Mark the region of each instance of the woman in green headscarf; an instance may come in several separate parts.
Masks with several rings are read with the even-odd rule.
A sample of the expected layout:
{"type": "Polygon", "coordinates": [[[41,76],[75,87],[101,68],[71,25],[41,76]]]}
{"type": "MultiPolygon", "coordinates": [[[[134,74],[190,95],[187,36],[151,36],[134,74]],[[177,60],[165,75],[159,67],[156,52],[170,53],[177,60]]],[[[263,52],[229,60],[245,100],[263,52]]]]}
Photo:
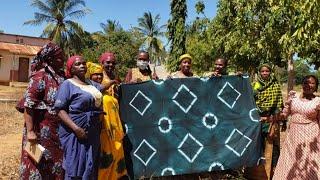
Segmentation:
{"type": "Polygon", "coordinates": [[[254,96],[256,104],[260,111],[260,115],[262,120],[262,136],[264,139],[264,150],[265,164],[257,167],[251,168],[247,168],[245,174],[248,178],[253,179],[271,179],[280,153],[280,136],[279,123],[275,121],[272,121],[272,117],[278,115],[283,107],[283,100],[282,96],[281,87],[279,83],[272,73],[272,67],[268,64],[262,64],[259,68],[258,77],[257,81],[253,83],[254,96]]]}

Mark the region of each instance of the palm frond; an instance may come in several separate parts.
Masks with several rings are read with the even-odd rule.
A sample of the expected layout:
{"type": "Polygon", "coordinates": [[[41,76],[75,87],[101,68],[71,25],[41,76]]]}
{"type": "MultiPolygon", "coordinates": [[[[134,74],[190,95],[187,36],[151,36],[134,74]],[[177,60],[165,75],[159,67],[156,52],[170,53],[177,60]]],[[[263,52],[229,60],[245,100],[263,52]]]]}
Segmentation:
{"type": "Polygon", "coordinates": [[[67,29],[69,29],[68,33],[72,32],[73,33],[80,35],[80,36],[84,34],[84,32],[83,28],[80,24],[73,21],[68,20],[66,21],[65,22],[65,23],[67,27],[67,29]]]}
{"type": "Polygon", "coordinates": [[[29,20],[23,23],[23,25],[32,25],[37,26],[42,24],[44,22],[40,20],[32,19],[34,20],[29,20]]]}
{"type": "Polygon", "coordinates": [[[66,15],[65,16],[65,17],[74,18],[81,18],[85,16],[86,15],[91,12],[91,10],[87,8],[85,8],[83,9],[74,11],[66,15]]]}
{"type": "Polygon", "coordinates": [[[38,12],[34,13],[35,19],[38,20],[42,21],[43,22],[55,22],[55,18],[49,15],[44,14],[40,13],[36,13],[38,12]]]}
{"type": "Polygon", "coordinates": [[[83,0],[68,0],[64,9],[66,10],[64,11],[68,14],[71,12],[80,5],[84,7],[86,6],[85,1],[83,0]]]}
{"type": "Polygon", "coordinates": [[[54,35],[54,31],[56,26],[55,25],[54,23],[49,23],[44,29],[40,37],[48,38],[52,39],[54,35]]]}
{"type": "Polygon", "coordinates": [[[51,8],[46,4],[40,0],[33,0],[31,4],[31,6],[38,8],[41,12],[46,13],[50,12],[51,8]]]}

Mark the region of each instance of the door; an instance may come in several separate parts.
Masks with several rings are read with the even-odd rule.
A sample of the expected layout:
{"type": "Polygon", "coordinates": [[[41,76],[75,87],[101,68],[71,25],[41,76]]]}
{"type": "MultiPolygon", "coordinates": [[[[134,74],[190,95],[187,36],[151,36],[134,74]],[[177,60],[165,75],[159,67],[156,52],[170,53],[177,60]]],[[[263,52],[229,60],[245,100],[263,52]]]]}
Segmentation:
{"type": "Polygon", "coordinates": [[[28,82],[28,78],[29,66],[29,58],[19,58],[19,64],[18,77],[18,81],[21,82],[28,82]]]}

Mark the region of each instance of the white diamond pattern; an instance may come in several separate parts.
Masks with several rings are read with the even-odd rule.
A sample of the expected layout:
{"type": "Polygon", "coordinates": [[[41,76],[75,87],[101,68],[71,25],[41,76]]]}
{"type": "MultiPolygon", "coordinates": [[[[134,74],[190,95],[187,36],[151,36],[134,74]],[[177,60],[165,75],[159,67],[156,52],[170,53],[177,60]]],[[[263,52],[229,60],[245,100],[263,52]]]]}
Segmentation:
{"type": "Polygon", "coordinates": [[[234,88],[229,82],[226,82],[222,88],[218,93],[217,96],[219,100],[220,100],[231,109],[232,109],[241,95],[241,93],[234,88]],[[229,103],[224,99],[220,96],[223,92],[227,86],[234,90],[234,92],[238,94],[236,98],[231,104],[229,103]]]}
{"type": "MultiPolygon", "coordinates": [[[[226,140],[225,142],[225,146],[235,154],[239,157],[241,157],[246,150],[248,146],[249,146],[252,141],[250,138],[245,135],[240,131],[238,129],[234,129],[226,140]],[[243,148],[241,152],[236,151],[233,147],[228,144],[231,139],[235,134],[236,133],[238,133],[239,134],[248,141],[244,148],[243,148]]],[[[240,140],[236,141],[239,142],[239,141],[240,140]]]]}
{"type": "Polygon", "coordinates": [[[146,111],[150,106],[152,104],[152,100],[149,98],[143,93],[139,90],[135,95],[133,99],[130,101],[129,105],[133,107],[142,117],[146,111]],[[142,96],[144,98],[148,101],[148,103],[144,108],[140,109],[134,106],[133,103],[138,96],[142,96]]]}
{"type": "Polygon", "coordinates": [[[197,96],[187,87],[183,84],[179,87],[179,88],[177,92],[174,95],[172,99],[173,101],[183,112],[188,113],[188,112],[196,101],[197,101],[197,96]],[[187,106],[189,107],[184,107],[176,100],[175,99],[182,90],[184,90],[188,92],[193,98],[192,102],[187,106]]]}
{"type": "Polygon", "coordinates": [[[183,156],[184,157],[191,163],[194,162],[194,161],[198,156],[202,150],[203,149],[203,145],[195,138],[189,133],[187,133],[183,140],[181,142],[178,147],[178,150],[183,156]],[[189,137],[197,144],[199,145],[199,148],[195,154],[191,157],[190,157],[181,149],[180,149],[183,145],[185,142],[189,137]]]}
{"type": "Polygon", "coordinates": [[[143,139],[143,140],[134,152],[135,153],[133,153],[135,157],[137,157],[146,167],[152,158],[157,152],[157,151],[153,146],[149,144],[147,140],[143,139]],[[147,148],[151,149],[153,151],[146,160],[142,159],[143,158],[138,155],[137,156],[137,152],[138,152],[140,148],[145,148],[145,147],[141,147],[144,146],[146,145],[146,148],[147,148]]]}

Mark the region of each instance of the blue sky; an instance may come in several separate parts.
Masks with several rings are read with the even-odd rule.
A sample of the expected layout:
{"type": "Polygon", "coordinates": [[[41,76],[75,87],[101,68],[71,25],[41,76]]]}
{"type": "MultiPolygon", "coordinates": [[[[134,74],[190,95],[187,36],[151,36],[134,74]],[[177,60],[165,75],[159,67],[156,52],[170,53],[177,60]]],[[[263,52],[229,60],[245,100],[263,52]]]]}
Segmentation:
{"type": "MultiPolygon", "coordinates": [[[[132,26],[137,26],[137,19],[142,16],[144,12],[150,11],[153,15],[160,14],[161,19],[160,24],[166,24],[166,23],[170,16],[170,0],[86,0],[86,6],[93,12],[81,19],[76,20],[82,25],[86,31],[93,32],[101,30],[100,23],[105,23],[107,19],[117,20],[123,28],[128,29],[132,26]]],[[[25,21],[33,19],[34,13],[39,11],[35,8],[30,6],[32,0],[1,0],[0,13],[0,29],[6,33],[33,36],[40,36],[44,25],[40,26],[22,25],[25,21]]],[[[205,15],[210,18],[214,17],[216,13],[217,1],[219,0],[204,0],[206,6],[205,15]]],[[[195,11],[195,5],[198,0],[187,0],[188,12],[188,22],[192,21],[197,15],[195,11]]]]}

